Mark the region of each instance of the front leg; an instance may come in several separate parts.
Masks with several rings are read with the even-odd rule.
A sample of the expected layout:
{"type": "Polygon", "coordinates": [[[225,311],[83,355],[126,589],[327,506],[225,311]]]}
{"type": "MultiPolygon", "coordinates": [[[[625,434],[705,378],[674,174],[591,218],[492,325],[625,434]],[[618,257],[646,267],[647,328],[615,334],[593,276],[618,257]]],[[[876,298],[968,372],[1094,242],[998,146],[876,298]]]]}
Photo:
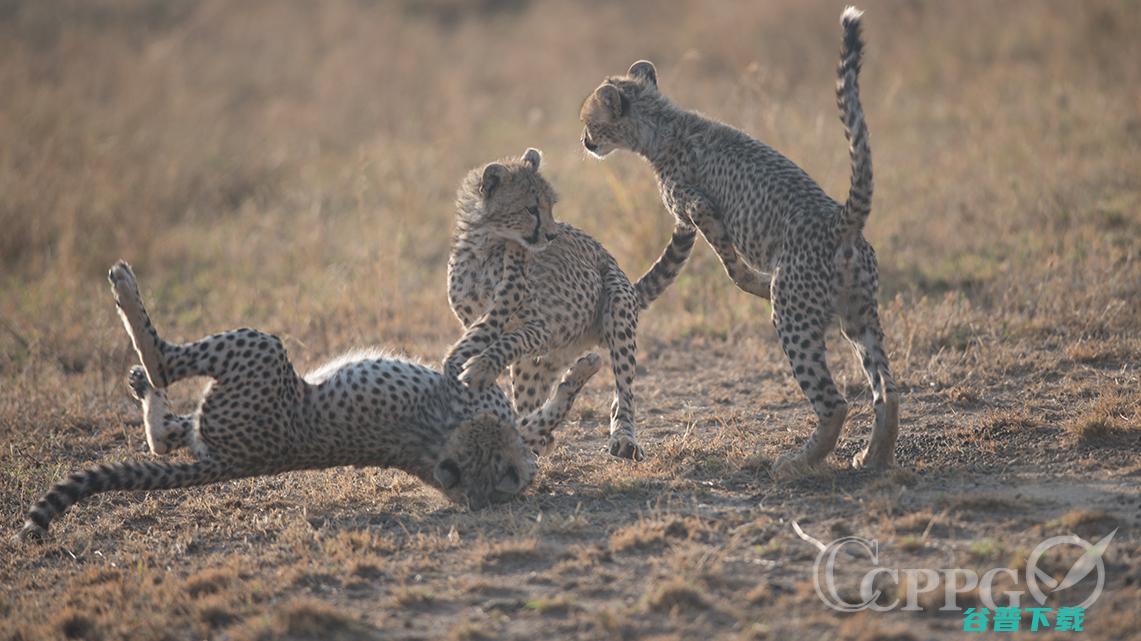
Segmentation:
{"type": "Polygon", "coordinates": [[[528,295],[525,277],[526,250],[516,243],[507,243],[504,258],[504,265],[502,277],[497,285],[489,310],[474,323],[468,327],[462,337],[453,346],[444,360],[444,374],[451,378],[458,378],[463,370],[465,364],[473,357],[479,354],[499,337],[510,318],[520,310],[528,295]]]}
{"type": "Polygon", "coordinates": [[[771,299],[770,280],[763,274],[749,267],[741,258],[713,203],[695,189],[675,185],[669,188],[666,194],[666,202],[680,222],[688,219],[697,227],[718,256],[726,272],[737,287],[746,292],[767,300],[771,299]]]}
{"type": "Polygon", "coordinates": [[[550,334],[546,324],[541,318],[533,318],[525,321],[519,328],[502,334],[485,349],[466,362],[459,378],[464,384],[477,389],[481,389],[493,383],[505,368],[525,355],[543,353],[550,342],[550,334]]]}

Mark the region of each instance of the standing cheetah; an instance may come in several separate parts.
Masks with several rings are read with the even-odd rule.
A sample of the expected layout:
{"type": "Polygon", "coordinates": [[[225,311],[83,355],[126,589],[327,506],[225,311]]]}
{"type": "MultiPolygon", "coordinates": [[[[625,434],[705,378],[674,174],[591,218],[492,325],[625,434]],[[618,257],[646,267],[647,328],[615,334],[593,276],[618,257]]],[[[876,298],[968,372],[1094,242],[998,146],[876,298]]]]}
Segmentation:
{"type": "Polygon", "coordinates": [[[580,116],[585,125],[581,144],[599,159],[616,149],[628,149],[645,157],[655,170],[664,204],[679,222],[695,224],[719,256],[728,275],[741,289],[772,301],[772,320],[798,383],[811,402],[820,423],[799,455],[782,457],[773,468],[778,475],[795,475],[822,460],[835,446],[847,412],[847,403],[836,387],[826,365],[825,329],[834,316],[858,356],[872,389],[876,424],[868,446],[854,457],[852,464],[885,467],[893,464],[898,428],[898,398],[885,353],[877,305],[878,277],[874,250],[861,234],[872,204],[872,170],[867,128],[859,99],[858,76],[861,60],[861,12],[850,6],[842,15],[843,41],[836,95],[849,146],[852,174],[847,202],[840,204],[828,196],[802,169],[776,151],[736,129],[679,108],[659,91],[655,66],[647,61],[634,62],[626,75],[607,78],[584,102],[580,116]]]}
{"type": "Polygon", "coordinates": [[[678,222],[669,245],[650,271],[633,285],[612,257],[597,241],[575,227],[554,221],[551,212],[557,198],[552,187],[539,172],[541,153],[529,148],[521,158],[492,163],[469,172],[458,189],[456,226],[448,268],[450,306],[469,332],[453,351],[453,358],[466,363],[461,379],[477,386],[490,384],[510,365],[515,411],[527,414],[544,402],[560,370],[581,352],[601,343],[608,349],[616,387],[611,417],[609,452],[614,456],[642,460],[643,452],[635,439],[633,384],[636,366],[636,332],[638,316],[673,281],[691,253],[697,230],[687,222],[678,222]],[[527,287],[526,295],[516,290],[509,301],[494,304],[490,297],[497,288],[512,289],[514,282],[527,287]],[[517,312],[506,307],[508,302],[517,306],[517,312]]]}
{"type": "MultiPolygon", "coordinates": [[[[121,261],[108,272],[116,304],[142,365],[131,369],[129,387],[142,403],[147,441],[154,454],[165,454],[187,445],[196,460],[187,463],[130,462],[101,466],[69,475],[32,507],[19,537],[23,539],[43,537],[52,519],[82,499],[100,492],[188,487],[247,477],[345,465],[397,467],[442,490],[451,500],[477,508],[512,498],[530,484],[535,470],[531,444],[516,429],[516,419],[503,392],[494,385],[475,392],[458,382],[454,365],[443,375],[423,365],[373,351],[351,352],[302,377],[295,372],[279,338],[250,329],[238,329],[184,344],[167,343],[156,332],[143,305],[133,272],[121,261]],[[213,381],[194,415],[178,416],[168,410],[163,388],[194,375],[210,377],[213,381]]],[[[591,353],[577,361],[548,403],[522,420],[524,432],[542,440],[564,417],[581,387],[599,368],[602,359],[591,353]]]]}

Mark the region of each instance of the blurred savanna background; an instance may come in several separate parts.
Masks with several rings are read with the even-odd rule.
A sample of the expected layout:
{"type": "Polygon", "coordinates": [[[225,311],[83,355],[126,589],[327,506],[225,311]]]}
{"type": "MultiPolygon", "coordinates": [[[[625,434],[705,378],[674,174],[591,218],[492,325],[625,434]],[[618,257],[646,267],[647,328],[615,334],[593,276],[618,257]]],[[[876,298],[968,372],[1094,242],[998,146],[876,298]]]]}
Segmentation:
{"type": "MultiPolygon", "coordinates": [[[[770,462],[809,435],[810,413],[774,340],[766,304],[735,290],[703,242],[678,282],[642,317],[638,425],[649,458],[636,466],[604,454],[610,375],[590,383],[533,493],[503,508],[464,514],[399,472],[343,470],[224,484],[210,489],[93,498],[58,521],[46,545],[5,547],[0,562],[0,634],[16,639],[584,638],[785,638],[796,632],[848,639],[923,639],[962,636],[958,613],[835,614],[817,599],[810,580],[814,550],[791,531],[792,519],[824,541],[849,532],[875,539],[904,566],[1014,567],[1042,537],[1069,532],[1098,538],[1117,527],[1105,594],[1086,619],[1090,639],[1137,635],[1141,445],[1141,5],[1131,0],[968,2],[867,1],[862,101],[870,127],[876,189],[867,235],[880,255],[882,318],[903,400],[899,468],[886,476],[844,469],[871,427],[870,393],[838,334],[831,340],[833,371],[853,406],[838,453],[816,478],[778,485],[768,476],[770,462]]],[[[656,62],[661,89],[680,104],[733,124],[787,154],[839,199],[847,190],[850,166],[833,96],[842,2],[433,0],[422,1],[0,0],[0,524],[13,533],[38,494],[75,466],[147,456],[139,415],[122,382],[133,357],[112,305],[104,273],[120,256],[134,265],[160,331],[177,340],[248,324],[280,335],[301,369],[355,346],[380,343],[434,361],[460,333],[444,288],[455,189],[467,169],[535,146],[544,152],[543,171],[562,195],[555,216],[595,235],[634,279],[651,264],[672,226],[645,161],[625,153],[597,163],[581,150],[578,107],[599,81],[643,57],[656,62]]]]}

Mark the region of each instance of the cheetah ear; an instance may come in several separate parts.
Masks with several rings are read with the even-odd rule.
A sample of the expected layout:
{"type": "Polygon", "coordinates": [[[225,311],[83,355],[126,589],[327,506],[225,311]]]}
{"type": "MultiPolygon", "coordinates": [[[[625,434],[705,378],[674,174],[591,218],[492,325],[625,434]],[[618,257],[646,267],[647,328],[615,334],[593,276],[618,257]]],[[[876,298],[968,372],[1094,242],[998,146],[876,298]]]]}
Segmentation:
{"type": "Polygon", "coordinates": [[[459,484],[461,477],[461,473],[458,465],[454,459],[442,459],[434,468],[434,479],[445,489],[450,489],[459,484]]]}
{"type": "Polygon", "coordinates": [[[597,92],[597,96],[602,105],[607,109],[615,119],[624,115],[628,107],[628,101],[615,86],[608,84],[600,86],[597,92]]]}
{"type": "Polygon", "coordinates": [[[491,163],[485,169],[481,180],[480,191],[485,198],[489,197],[500,184],[507,175],[508,172],[506,167],[499,163],[491,163]]]}
{"type": "Polygon", "coordinates": [[[637,78],[657,88],[657,74],[656,69],[652,62],[645,60],[640,60],[632,64],[628,71],[628,75],[632,77],[637,78]]]}
{"type": "Polygon", "coordinates": [[[498,482],[495,489],[499,492],[510,495],[517,494],[522,488],[522,484],[515,466],[511,465],[507,469],[505,473],[498,482]]]}
{"type": "Polygon", "coordinates": [[[534,148],[528,148],[523,154],[522,159],[524,162],[531,166],[532,170],[538,171],[541,160],[541,152],[534,148]]]}

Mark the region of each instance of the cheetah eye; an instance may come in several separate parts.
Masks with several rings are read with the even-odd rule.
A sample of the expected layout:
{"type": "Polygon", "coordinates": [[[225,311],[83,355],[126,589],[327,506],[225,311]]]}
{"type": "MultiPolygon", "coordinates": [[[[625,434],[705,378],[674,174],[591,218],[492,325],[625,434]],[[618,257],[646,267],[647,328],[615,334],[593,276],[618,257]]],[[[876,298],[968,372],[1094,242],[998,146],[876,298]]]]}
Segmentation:
{"type": "Polygon", "coordinates": [[[528,212],[537,219],[541,218],[540,217],[540,213],[538,208],[534,206],[530,206],[526,208],[528,212]]]}

